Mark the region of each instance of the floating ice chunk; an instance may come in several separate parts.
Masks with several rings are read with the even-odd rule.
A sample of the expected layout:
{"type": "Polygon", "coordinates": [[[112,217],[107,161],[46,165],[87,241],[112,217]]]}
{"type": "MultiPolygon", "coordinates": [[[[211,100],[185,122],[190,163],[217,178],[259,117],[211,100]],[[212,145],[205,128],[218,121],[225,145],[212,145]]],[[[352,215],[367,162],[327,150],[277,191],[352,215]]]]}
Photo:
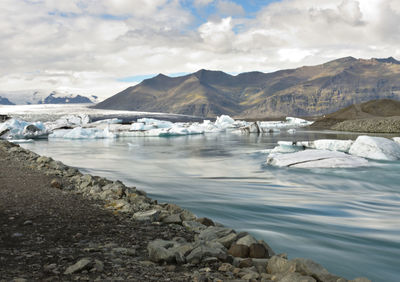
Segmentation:
{"type": "Polygon", "coordinates": [[[122,119],[114,118],[110,119],[107,119],[99,120],[95,122],[90,123],[90,125],[107,124],[120,124],[124,121],[122,119]]]}
{"type": "Polygon", "coordinates": [[[4,123],[0,124],[0,137],[10,139],[30,139],[47,138],[48,133],[43,123],[41,122],[27,122],[22,120],[14,119],[14,118],[4,122],[4,123]]]}
{"type": "Polygon", "coordinates": [[[19,144],[26,143],[34,143],[34,140],[32,139],[9,139],[11,140],[7,140],[13,143],[19,144]]]}
{"type": "Polygon", "coordinates": [[[260,126],[260,123],[258,122],[254,122],[246,126],[240,128],[240,131],[243,133],[249,134],[252,133],[259,133],[263,132],[260,126]]]}
{"type": "Polygon", "coordinates": [[[61,117],[55,121],[53,122],[46,122],[45,124],[47,129],[50,131],[61,128],[69,128],[73,127],[86,125],[90,123],[90,117],[86,114],[81,114],[77,115],[66,115],[61,117]]]}
{"type": "Polygon", "coordinates": [[[111,132],[110,132],[108,128],[106,128],[102,130],[95,128],[87,128],[77,127],[71,130],[58,130],[54,131],[50,136],[49,134],[49,138],[54,138],[75,139],[95,139],[110,138],[114,138],[117,136],[111,132]]]}
{"type": "Polygon", "coordinates": [[[323,150],[306,150],[293,153],[283,154],[271,154],[267,159],[267,164],[268,164],[280,167],[288,167],[311,168],[324,168],[347,167],[354,167],[367,166],[368,162],[366,159],[346,154],[342,152],[331,151],[323,150]]]}
{"type": "Polygon", "coordinates": [[[394,137],[393,140],[398,143],[400,144],[400,137],[394,137]]]}
{"type": "Polygon", "coordinates": [[[313,123],[312,121],[308,121],[303,119],[291,117],[286,117],[286,119],[287,123],[295,125],[298,125],[300,127],[308,126],[312,124],[313,123]]]}
{"type": "Polygon", "coordinates": [[[321,139],[319,140],[315,140],[314,142],[314,146],[316,149],[323,150],[338,151],[345,152],[349,152],[351,145],[355,142],[351,140],[343,140],[325,139],[321,139]]]}
{"type": "Polygon", "coordinates": [[[215,125],[216,127],[224,129],[234,127],[233,125],[235,121],[230,116],[226,115],[222,115],[216,118],[215,125]]]}
{"type": "MultiPolygon", "coordinates": [[[[137,120],[138,123],[143,123],[148,126],[152,126],[152,128],[171,128],[174,124],[172,122],[168,121],[160,120],[149,118],[142,118],[137,120]]],[[[146,130],[152,129],[150,128],[148,129],[143,129],[146,130]]]]}
{"type": "Polygon", "coordinates": [[[359,136],[356,140],[351,147],[349,151],[350,154],[362,157],[379,160],[396,160],[400,159],[400,144],[396,142],[386,138],[381,137],[359,136]]]}
{"type": "Polygon", "coordinates": [[[296,133],[296,129],[295,129],[291,128],[293,129],[289,129],[286,131],[290,134],[295,134],[296,133]]]}
{"type": "Polygon", "coordinates": [[[300,143],[296,142],[284,141],[278,141],[278,146],[277,146],[271,150],[271,153],[291,153],[303,150],[305,149],[305,146],[300,143]]]}

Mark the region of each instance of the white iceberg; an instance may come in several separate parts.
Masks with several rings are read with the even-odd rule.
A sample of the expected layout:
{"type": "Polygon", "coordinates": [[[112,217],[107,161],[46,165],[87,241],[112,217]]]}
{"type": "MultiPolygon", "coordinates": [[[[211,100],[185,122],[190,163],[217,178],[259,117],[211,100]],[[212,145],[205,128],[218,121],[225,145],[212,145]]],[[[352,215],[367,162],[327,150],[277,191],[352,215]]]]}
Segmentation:
{"type": "Polygon", "coordinates": [[[46,128],[50,131],[57,129],[64,128],[68,128],[86,125],[90,123],[90,117],[86,114],[80,114],[76,115],[65,115],[53,122],[46,122],[45,124],[46,128]]]}
{"type": "Polygon", "coordinates": [[[398,143],[400,144],[400,137],[393,137],[393,140],[398,143]]]}
{"type": "Polygon", "coordinates": [[[271,150],[271,153],[291,153],[303,150],[305,149],[305,146],[300,142],[281,141],[278,141],[278,146],[277,146],[271,150]]]}
{"type": "Polygon", "coordinates": [[[312,143],[314,143],[314,148],[316,149],[323,150],[338,151],[345,152],[349,152],[350,148],[354,142],[355,141],[349,140],[343,140],[325,139],[319,139],[321,140],[316,140],[312,143]]]}
{"type": "Polygon", "coordinates": [[[3,122],[0,126],[0,137],[10,139],[30,139],[47,138],[48,132],[45,126],[42,122],[27,122],[22,120],[14,119],[15,118],[3,122]]]}
{"type": "Polygon", "coordinates": [[[103,130],[95,128],[87,128],[77,127],[73,129],[67,129],[55,130],[51,135],[50,133],[49,138],[53,138],[74,139],[95,139],[112,138],[116,138],[116,135],[114,133],[110,132],[108,128],[106,128],[103,130]]]}
{"type": "Polygon", "coordinates": [[[217,118],[215,122],[215,126],[219,128],[224,129],[234,127],[233,125],[235,122],[236,121],[229,116],[227,115],[222,115],[218,117],[217,118]]]}
{"type": "Polygon", "coordinates": [[[99,121],[89,123],[88,125],[92,125],[107,124],[120,124],[124,121],[122,119],[114,118],[110,119],[106,119],[98,120],[99,121]]]}
{"type": "Polygon", "coordinates": [[[152,128],[170,128],[175,124],[169,121],[160,120],[156,119],[148,118],[142,118],[137,120],[137,123],[142,123],[148,126],[152,126],[152,128]]]}
{"type": "Polygon", "coordinates": [[[351,147],[349,151],[350,154],[371,159],[382,160],[396,160],[400,159],[400,144],[387,138],[379,137],[363,136],[359,136],[356,140],[351,147]]]}
{"type": "Polygon", "coordinates": [[[355,167],[368,166],[369,164],[367,160],[363,158],[354,156],[341,152],[332,151],[324,150],[306,150],[293,153],[283,154],[272,154],[268,156],[267,160],[267,164],[280,167],[312,168],[342,168],[355,167]]]}

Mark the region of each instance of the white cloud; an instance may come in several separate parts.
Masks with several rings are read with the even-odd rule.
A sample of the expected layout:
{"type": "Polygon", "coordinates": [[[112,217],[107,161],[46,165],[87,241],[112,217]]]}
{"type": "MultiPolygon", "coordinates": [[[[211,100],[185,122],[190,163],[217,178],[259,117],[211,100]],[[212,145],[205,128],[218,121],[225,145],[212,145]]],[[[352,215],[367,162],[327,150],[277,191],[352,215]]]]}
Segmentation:
{"type": "Polygon", "coordinates": [[[243,7],[226,0],[193,0],[197,8],[213,4],[217,13],[195,27],[196,18],[189,9],[184,8],[180,0],[74,0],[67,1],[45,0],[1,0],[0,5],[0,65],[0,91],[41,88],[80,90],[84,93],[108,96],[133,83],[117,82],[118,78],[143,74],[189,72],[204,68],[236,72],[256,70],[267,71],[323,62],[343,56],[376,57],[400,56],[400,35],[397,30],[400,23],[400,2],[395,0],[283,0],[264,7],[252,19],[243,14],[243,7]]]}

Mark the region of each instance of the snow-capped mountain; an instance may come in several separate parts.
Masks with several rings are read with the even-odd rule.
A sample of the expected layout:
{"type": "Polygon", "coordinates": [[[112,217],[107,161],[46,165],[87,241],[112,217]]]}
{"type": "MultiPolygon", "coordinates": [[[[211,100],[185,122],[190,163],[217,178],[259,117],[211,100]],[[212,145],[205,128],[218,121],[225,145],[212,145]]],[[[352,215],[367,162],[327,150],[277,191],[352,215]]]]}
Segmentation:
{"type": "Polygon", "coordinates": [[[84,103],[98,103],[98,96],[93,96],[87,97],[85,96],[58,91],[52,91],[52,92],[41,90],[31,92],[23,91],[17,91],[0,93],[0,104],[8,104],[6,105],[14,104],[18,105],[41,104],[61,104],[84,103]]]}

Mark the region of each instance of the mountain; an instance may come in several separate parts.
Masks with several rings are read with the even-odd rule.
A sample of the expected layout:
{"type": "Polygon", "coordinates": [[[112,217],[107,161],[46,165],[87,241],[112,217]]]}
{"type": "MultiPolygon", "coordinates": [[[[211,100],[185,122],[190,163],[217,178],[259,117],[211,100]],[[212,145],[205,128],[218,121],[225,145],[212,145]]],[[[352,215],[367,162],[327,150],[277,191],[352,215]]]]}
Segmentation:
{"type": "Polygon", "coordinates": [[[6,98],[4,98],[0,96],[0,105],[13,105],[15,104],[11,102],[6,98]]]}
{"type": "MultiPolygon", "coordinates": [[[[0,97],[7,99],[11,104],[23,105],[36,104],[60,104],[83,103],[94,103],[98,102],[97,96],[93,96],[87,97],[79,95],[69,93],[65,92],[54,91],[50,92],[42,90],[38,90],[34,91],[19,91],[3,93],[0,93],[0,97]]],[[[1,99],[0,102],[1,105],[1,99]]]]}
{"type": "Polygon", "coordinates": [[[211,117],[222,114],[228,114],[236,117],[249,118],[259,118],[285,116],[304,116],[319,115],[333,112],[347,106],[375,99],[389,98],[400,100],[400,62],[391,57],[384,59],[356,59],[352,57],[346,57],[315,66],[306,66],[295,69],[283,70],[271,73],[254,72],[242,73],[235,76],[219,71],[200,70],[194,73],[179,77],[170,77],[160,74],[153,78],[145,80],[139,84],[128,88],[94,106],[94,108],[159,112],[164,112],[211,117]]]}

